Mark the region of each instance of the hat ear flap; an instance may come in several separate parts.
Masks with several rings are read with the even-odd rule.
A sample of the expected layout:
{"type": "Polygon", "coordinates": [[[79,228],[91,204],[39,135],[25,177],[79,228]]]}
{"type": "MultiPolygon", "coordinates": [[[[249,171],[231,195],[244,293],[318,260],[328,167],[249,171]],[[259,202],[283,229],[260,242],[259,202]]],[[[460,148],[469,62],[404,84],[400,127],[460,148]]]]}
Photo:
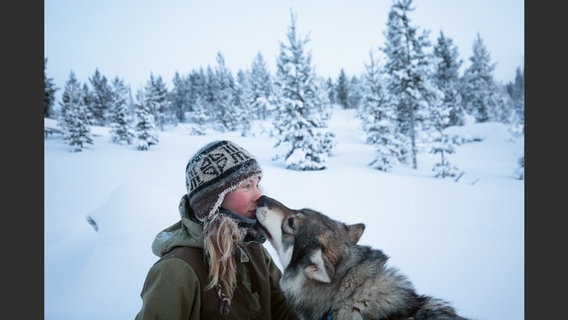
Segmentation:
{"type": "Polygon", "coordinates": [[[307,278],[317,281],[326,283],[330,283],[334,275],[335,271],[334,267],[330,263],[326,264],[323,258],[321,248],[316,250],[311,254],[310,259],[311,264],[307,266],[303,270],[307,278]]]}

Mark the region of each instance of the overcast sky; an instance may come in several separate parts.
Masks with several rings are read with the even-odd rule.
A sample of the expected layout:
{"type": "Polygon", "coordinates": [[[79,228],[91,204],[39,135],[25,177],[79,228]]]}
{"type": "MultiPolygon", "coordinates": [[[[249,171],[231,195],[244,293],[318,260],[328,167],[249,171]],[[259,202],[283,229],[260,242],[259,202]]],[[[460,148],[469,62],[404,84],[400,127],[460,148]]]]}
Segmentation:
{"type": "MultiPolygon", "coordinates": [[[[59,88],[63,88],[72,70],[80,82],[87,82],[97,69],[108,78],[121,77],[135,89],[145,85],[151,73],[160,75],[168,85],[176,71],[183,75],[201,67],[216,66],[216,52],[223,53],[227,65],[235,75],[238,70],[249,68],[256,54],[261,52],[273,73],[280,42],[287,43],[286,32],[291,23],[290,14],[291,10],[297,14],[297,30],[301,37],[309,36],[310,40],[305,47],[312,53],[312,62],[318,75],[336,79],[342,67],[348,75],[357,75],[364,71],[364,64],[368,62],[370,51],[384,46],[384,34],[388,12],[392,4],[391,0],[312,0],[308,1],[294,0],[279,1],[245,0],[238,1],[220,0],[201,1],[189,0],[156,1],[146,0],[96,1],[44,0],[44,55],[48,60],[46,72],[48,77],[52,77],[59,88]]],[[[434,44],[441,30],[456,44],[464,66],[468,66],[474,39],[479,32],[493,61],[497,63],[494,75],[497,80],[505,82],[513,81],[516,68],[524,66],[524,0],[413,0],[414,11],[410,13],[411,24],[423,30],[430,30],[430,39],[434,44]]]]}

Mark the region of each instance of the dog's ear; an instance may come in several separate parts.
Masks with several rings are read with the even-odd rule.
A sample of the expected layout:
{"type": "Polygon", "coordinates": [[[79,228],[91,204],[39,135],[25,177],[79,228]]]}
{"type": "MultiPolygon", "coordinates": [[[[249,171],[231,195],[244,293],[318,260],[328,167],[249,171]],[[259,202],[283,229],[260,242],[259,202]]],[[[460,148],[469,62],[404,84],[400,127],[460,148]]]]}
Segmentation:
{"type": "MultiPolygon", "coordinates": [[[[310,257],[310,264],[304,267],[304,272],[307,278],[318,281],[326,283],[330,283],[333,276],[333,274],[329,274],[327,269],[323,258],[321,249],[316,249],[318,250],[313,251],[310,257]]],[[[333,269],[329,271],[333,273],[333,269]]]]}
{"type": "Polygon", "coordinates": [[[359,224],[354,224],[346,226],[348,234],[353,245],[357,243],[360,239],[364,231],[365,227],[366,226],[362,223],[357,223],[359,224]]]}

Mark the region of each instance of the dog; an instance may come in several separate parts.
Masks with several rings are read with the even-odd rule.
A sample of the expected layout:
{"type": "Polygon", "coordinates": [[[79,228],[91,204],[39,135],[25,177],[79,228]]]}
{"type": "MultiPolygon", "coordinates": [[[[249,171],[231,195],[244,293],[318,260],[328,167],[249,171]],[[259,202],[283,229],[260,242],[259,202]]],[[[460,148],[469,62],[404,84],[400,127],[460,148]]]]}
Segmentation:
{"type": "Polygon", "coordinates": [[[300,209],[291,209],[273,198],[263,195],[258,199],[256,213],[259,231],[269,242],[277,253],[283,268],[280,284],[293,311],[302,320],[392,319],[423,320],[427,319],[464,320],[447,301],[429,296],[418,294],[409,280],[395,268],[387,266],[388,256],[381,250],[357,244],[365,229],[365,224],[359,223],[350,225],[333,219],[322,213],[308,208],[300,209]]]}

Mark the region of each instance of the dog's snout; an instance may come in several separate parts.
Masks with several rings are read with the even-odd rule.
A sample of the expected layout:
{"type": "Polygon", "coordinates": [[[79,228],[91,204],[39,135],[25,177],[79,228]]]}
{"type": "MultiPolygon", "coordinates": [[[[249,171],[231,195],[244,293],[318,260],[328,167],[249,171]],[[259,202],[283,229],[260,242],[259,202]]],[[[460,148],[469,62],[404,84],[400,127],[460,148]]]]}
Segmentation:
{"type": "Polygon", "coordinates": [[[267,196],[263,195],[257,200],[257,207],[259,207],[266,206],[267,198],[267,196]]]}

